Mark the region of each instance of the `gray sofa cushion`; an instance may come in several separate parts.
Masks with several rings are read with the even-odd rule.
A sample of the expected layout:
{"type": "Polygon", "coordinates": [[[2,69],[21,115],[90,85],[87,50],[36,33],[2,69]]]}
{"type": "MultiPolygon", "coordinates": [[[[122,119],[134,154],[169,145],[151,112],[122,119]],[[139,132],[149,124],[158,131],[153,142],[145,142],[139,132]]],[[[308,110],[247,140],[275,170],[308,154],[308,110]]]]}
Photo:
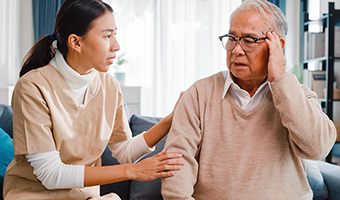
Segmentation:
{"type": "MultiPolygon", "coordinates": [[[[118,194],[122,200],[129,200],[136,199],[141,200],[146,199],[150,200],[151,199],[156,200],[161,198],[160,189],[160,179],[157,180],[144,182],[134,181],[125,181],[111,184],[103,185],[101,187],[101,196],[108,193],[113,192],[118,194]]],[[[162,119],[162,118],[147,117],[132,115],[129,121],[130,128],[133,136],[135,136],[149,129],[162,119]]],[[[116,159],[112,157],[111,152],[108,147],[107,147],[102,156],[102,166],[112,165],[116,165],[120,163],[116,159]]],[[[165,138],[161,142],[156,145],[155,151],[147,155],[140,160],[142,160],[155,154],[159,152],[163,149],[165,142],[165,138]]]]}
{"type": "Polygon", "coordinates": [[[332,164],[322,161],[316,161],[316,163],[318,167],[319,168],[324,180],[327,187],[328,191],[329,200],[339,200],[340,198],[340,192],[339,188],[340,182],[340,168],[338,165],[332,164]]]}
{"type": "MultiPolygon", "coordinates": [[[[128,181],[125,181],[114,183],[103,185],[100,186],[100,194],[103,195],[114,192],[115,193],[119,195],[122,200],[127,200],[129,199],[130,187],[130,180],[126,180],[128,181]]],[[[114,158],[113,158],[110,150],[108,146],[107,146],[104,152],[101,157],[102,161],[102,166],[118,165],[120,163],[114,158]]]]}
{"type": "MultiPolygon", "coordinates": [[[[130,200],[160,200],[162,199],[161,192],[161,180],[159,179],[155,179],[157,180],[143,182],[137,181],[131,181],[130,186],[130,200]]],[[[140,134],[140,133],[149,129],[161,120],[163,118],[148,117],[133,115],[130,119],[130,127],[132,131],[133,136],[140,134]]],[[[150,153],[143,157],[140,161],[144,159],[152,156],[158,153],[164,148],[166,137],[165,137],[156,145],[156,149],[151,153],[150,153]]]]}
{"type": "Polygon", "coordinates": [[[305,160],[305,164],[307,173],[307,178],[311,188],[313,191],[313,200],[323,200],[328,199],[328,191],[324,181],[324,179],[315,161],[307,160],[305,160]]]}
{"type": "Polygon", "coordinates": [[[140,116],[133,114],[130,119],[130,128],[132,132],[133,136],[135,136],[143,132],[148,130],[152,127],[157,123],[162,120],[162,118],[156,117],[154,117],[140,116]]]}

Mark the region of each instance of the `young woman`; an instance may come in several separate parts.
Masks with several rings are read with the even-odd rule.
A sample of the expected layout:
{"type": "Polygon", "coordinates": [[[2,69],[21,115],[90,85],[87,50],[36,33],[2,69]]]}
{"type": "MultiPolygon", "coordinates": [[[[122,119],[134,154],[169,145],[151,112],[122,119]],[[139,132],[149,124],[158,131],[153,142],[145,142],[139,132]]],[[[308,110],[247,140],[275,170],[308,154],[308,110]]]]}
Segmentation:
{"type": "Polygon", "coordinates": [[[172,113],[148,131],[132,139],[127,119],[123,106],[122,94],[117,80],[105,73],[113,62],[120,47],[115,38],[117,28],[115,22],[112,8],[107,4],[99,0],[66,0],[58,13],[53,34],[40,39],[31,49],[23,65],[12,98],[15,157],[7,169],[4,184],[4,199],[120,199],[116,194],[110,194],[105,197],[99,197],[99,185],[132,179],[133,180],[145,181],[173,175],[173,170],[178,170],[184,164],[180,154],[174,153],[167,154],[164,150],[155,156],[135,164],[125,164],[102,167],[100,157],[108,144],[113,154],[121,163],[133,163],[145,154],[167,134],[172,122],[172,113]],[[56,43],[57,49],[54,49],[52,43],[56,43]]]}

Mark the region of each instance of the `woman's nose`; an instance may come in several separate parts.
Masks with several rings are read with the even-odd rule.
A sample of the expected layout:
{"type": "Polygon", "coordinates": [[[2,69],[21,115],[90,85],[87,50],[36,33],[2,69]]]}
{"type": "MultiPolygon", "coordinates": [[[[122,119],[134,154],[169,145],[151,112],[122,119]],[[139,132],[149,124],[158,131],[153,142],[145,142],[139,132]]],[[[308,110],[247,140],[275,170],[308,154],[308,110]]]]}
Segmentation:
{"type": "Polygon", "coordinates": [[[115,36],[111,38],[113,38],[113,39],[111,43],[110,51],[111,50],[112,51],[119,51],[120,50],[120,46],[115,36]]]}

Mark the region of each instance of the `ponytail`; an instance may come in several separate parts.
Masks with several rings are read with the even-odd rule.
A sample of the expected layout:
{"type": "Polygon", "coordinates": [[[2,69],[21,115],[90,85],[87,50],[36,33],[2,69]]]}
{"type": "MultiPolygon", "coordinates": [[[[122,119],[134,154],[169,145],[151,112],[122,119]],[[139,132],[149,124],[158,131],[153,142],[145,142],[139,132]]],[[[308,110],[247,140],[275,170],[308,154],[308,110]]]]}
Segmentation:
{"type": "Polygon", "coordinates": [[[23,62],[20,72],[19,76],[21,77],[28,72],[34,69],[35,69],[39,68],[48,64],[53,57],[54,57],[55,53],[53,50],[52,44],[54,40],[53,34],[49,35],[42,38],[34,44],[34,45],[26,55],[23,62]]]}

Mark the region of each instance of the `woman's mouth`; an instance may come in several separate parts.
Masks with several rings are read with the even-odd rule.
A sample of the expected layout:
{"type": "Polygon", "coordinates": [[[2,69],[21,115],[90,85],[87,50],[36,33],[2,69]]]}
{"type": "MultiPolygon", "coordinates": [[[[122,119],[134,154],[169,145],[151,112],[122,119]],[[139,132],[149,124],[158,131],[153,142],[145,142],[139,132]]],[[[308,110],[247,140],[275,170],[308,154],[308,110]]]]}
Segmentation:
{"type": "Polygon", "coordinates": [[[114,59],[108,59],[108,62],[111,66],[114,62],[114,59]]]}
{"type": "Polygon", "coordinates": [[[116,56],[112,57],[108,59],[108,62],[111,66],[113,64],[116,57],[114,57],[116,56]]]}

